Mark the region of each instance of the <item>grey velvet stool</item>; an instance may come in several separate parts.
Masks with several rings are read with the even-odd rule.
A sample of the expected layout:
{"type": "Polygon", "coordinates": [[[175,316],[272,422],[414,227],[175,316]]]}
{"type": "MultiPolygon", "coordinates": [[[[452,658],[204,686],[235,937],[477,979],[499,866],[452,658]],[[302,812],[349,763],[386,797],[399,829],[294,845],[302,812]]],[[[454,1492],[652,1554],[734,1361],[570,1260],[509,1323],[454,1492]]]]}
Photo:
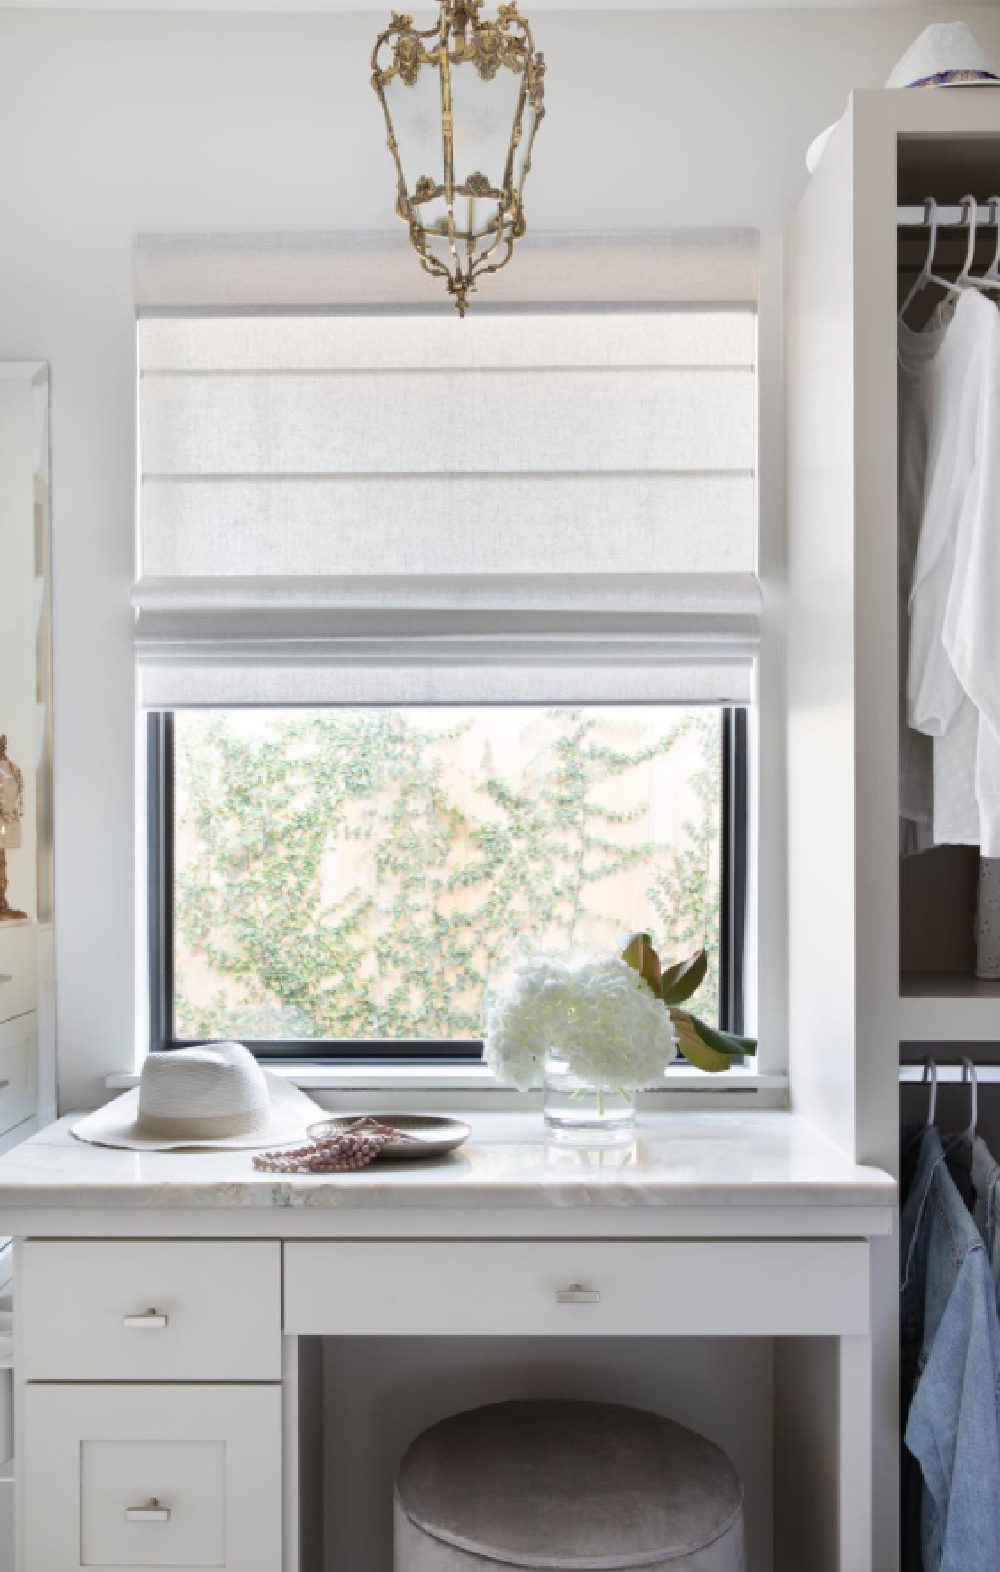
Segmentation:
{"type": "Polygon", "coordinates": [[[437,1424],[417,1438],[401,1460],[395,1488],[395,1572],[482,1572],[511,1567],[537,1572],[585,1572],[638,1568],[667,1572],[744,1572],[742,1485],[732,1463],[718,1447],[688,1429],[652,1413],[604,1403],[561,1401],[514,1401],[465,1412],[437,1424]]]}

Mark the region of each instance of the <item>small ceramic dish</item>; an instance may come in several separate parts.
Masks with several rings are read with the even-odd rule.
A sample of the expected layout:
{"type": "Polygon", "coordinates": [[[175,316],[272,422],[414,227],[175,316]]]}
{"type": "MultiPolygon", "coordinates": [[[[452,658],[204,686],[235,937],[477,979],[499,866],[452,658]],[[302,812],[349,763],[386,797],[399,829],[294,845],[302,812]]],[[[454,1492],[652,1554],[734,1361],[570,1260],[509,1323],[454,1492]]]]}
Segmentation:
{"type": "Polygon", "coordinates": [[[414,1114],[379,1113],[370,1115],[355,1114],[331,1117],[308,1126],[307,1133],[313,1140],[350,1130],[360,1118],[368,1117],[377,1120],[379,1124],[393,1127],[410,1136],[411,1140],[385,1144],[379,1155],[379,1159],[416,1159],[445,1154],[461,1146],[471,1135],[471,1127],[460,1121],[439,1116],[414,1114]]]}

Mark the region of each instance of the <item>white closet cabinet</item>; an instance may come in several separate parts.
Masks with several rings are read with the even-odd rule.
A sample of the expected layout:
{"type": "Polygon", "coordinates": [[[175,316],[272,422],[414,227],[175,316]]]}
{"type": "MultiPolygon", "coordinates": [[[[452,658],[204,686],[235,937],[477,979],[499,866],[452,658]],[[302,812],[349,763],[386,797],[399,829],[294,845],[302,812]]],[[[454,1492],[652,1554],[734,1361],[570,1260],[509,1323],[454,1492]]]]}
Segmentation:
{"type": "Polygon", "coordinates": [[[49,1113],[54,1116],[54,1063],[52,978],[51,643],[48,410],[48,374],[44,364],[33,362],[0,363],[0,733],[23,781],[22,812],[15,839],[6,854],[7,907],[21,916],[0,915],[0,1140],[10,1144],[34,1132],[39,1105],[38,1038],[45,1042],[49,1113]]]}
{"type": "MultiPolygon", "coordinates": [[[[52,799],[51,562],[49,489],[48,370],[41,362],[0,362],[0,734],[23,779],[22,811],[15,840],[6,855],[7,909],[24,915],[0,917],[0,1154],[20,1144],[55,1114],[54,967],[52,799]]],[[[0,1328],[0,1568],[12,1560],[14,1492],[11,1455],[15,1438],[9,1344],[0,1328]]],[[[0,1311],[10,1304],[12,1251],[10,1240],[0,1237],[0,1311]]]]}
{"type": "MultiPolygon", "coordinates": [[[[980,990],[901,976],[898,757],[897,474],[897,204],[960,201],[968,192],[984,203],[1000,188],[1000,89],[857,93],[801,200],[787,244],[788,689],[790,1076],[794,1106],[856,1160],[898,1168],[900,1045],[915,1040],[1000,1039],[1000,986],[980,990]]],[[[892,1572],[897,1562],[898,1356],[898,1249],[894,1239],[872,1245],[877,1516],[873,1563],[878,1572],[892,1572]]]]}

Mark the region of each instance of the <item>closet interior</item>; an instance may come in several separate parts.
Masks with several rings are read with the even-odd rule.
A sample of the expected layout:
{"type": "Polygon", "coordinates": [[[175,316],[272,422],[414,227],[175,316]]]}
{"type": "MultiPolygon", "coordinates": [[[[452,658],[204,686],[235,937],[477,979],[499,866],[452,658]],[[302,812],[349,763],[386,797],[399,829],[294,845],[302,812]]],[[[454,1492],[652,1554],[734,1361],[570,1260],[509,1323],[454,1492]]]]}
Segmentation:
{"type": "MultiPolygon", "coordinates": [[[[934,1114],[945,1128],[962,1128],[972,1119],[969,1087],[961,1085],[969,1071],[959,1061],[967,1057],[984,1087],[1000,1079],[1000,932],[992,890],[1000,871],[972,840],[976,823],[956,827],[971,838],[966,845],[947,839],[956,826],[946,824],[939,844],[933,820],[925,833],[932,842],[915,851],[901,822],[899,927],[901,1008],[926,1021],[922,1042],[901,1041],[904,1122],[934,1114]],[[926,1082],[932,1074],[940,1086],[936,1105],[912,1087],[918,1075],[926,1082]],[[911,1062],[926,1055],[931,1066],[918,1072],[911,1062]]],[[[1000,135],[900,140],[898,161],[897,256],[898,300],[909,328],[927,333],[935,313],[950,316],[958,297],[933,279],[977,290],[994,310],[1000,308],[1000,135]]],[[[995,1094],[987,1093],[978,1104],[976,1123],[991,1144],[1000,1143],[1000,1108],[995,1094]]],[[[906,452],[905,368],[901,370],[900,445],[901,532],[906,452]]],[[[900,608],[902,617],[913,585],[912,567],[900,538],[900,608]]],[[[907,795],[905,733],[901,732],[900,813],[907,795]]],[[[931,751],[950,744],[922,736],[916,745],[931,751]]],[[[1000,482],[992,482],[998,498],[990,516],[1000,518],[1000,482]]],[[[901,626],[901,647],[910,629],[908,616],[901,626]]]]}
{"type": "MultiPolygon", "coordinates": [[[[902,721],[900,785],[900,999],[949,1001],[954,1008],[940,1011],[944,1043],[987,1035],[983,1025],[1000,1016],[1000,921],[994,886],[1000,891],[1000,865],[980,853],[975,785],[975,722],[968,704],[951,716],[945,736],[920,735],[902,721]],[[919,825],[903,817],[908,808],[924,819],[919,825]],[[924,797],[915,806],[907,797],[924,797]]],[[[909,447],[920,442],[919,417],[908,419],[907,394],[913,368],[907,365],[908,334],[933,339],[937,322],[950,320],[961,292],[972,290],[995,310],[1000,304],[1000,138],[959,136],[899,140],[897,188],[897,283],[900,308],[900,572],[901,664],[905,678],[907,638],[916,638],[908,613],[921,585],[914,586],[912,523],[907,519],[907,473],[917,462],[909,447]]],[[[997,491],[1000,506],[1000,480],[986,474],[984,485],[997,491]]],[[[928,549],[921,583],[935,571],[928,549]]]]}
{"type": "Polygon", "coordinates": [[[966,1373],[937,1386],[950,1350],[944,1324],[963,1326],[958,1286],[940,1266],[947,1256],[964,1261],[965,1284],[979,1284],[983,1315],[995,1324],[994,1159],[1000,1135],[996,1092],[979,1099],[979,1084],[1000,1081],[996,1059],[1000,1002],[1000,714],[990,694],[1000,570],[1000,466],[995,449],[1000,286],[1000,139],[993,135],[899,139],[897,172],[899,689],[899,936],[900,1006],[924,1022],[923,1044],[899,1043],[905,1066],[923,1051],[920,1092],[912,1085],[916,1068],[905,1068],[900,1145],[901,1532],[903,1566],[935,1556],[948,1508],[968,1487],[985,1506],[991,1487],[986,1479],[972,1486],[946,1468],[938,1479],[932,1454],[947,1425],[968,1426],[972,1390],[986,1368],[969,1336],[966,1373]]]}

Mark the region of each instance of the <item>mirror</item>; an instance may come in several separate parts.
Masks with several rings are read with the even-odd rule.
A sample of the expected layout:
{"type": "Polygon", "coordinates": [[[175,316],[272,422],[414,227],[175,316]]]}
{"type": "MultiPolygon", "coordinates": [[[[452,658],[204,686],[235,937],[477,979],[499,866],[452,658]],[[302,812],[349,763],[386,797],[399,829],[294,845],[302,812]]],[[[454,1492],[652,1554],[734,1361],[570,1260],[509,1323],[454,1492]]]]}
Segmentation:
{"type": "Polygon", "coordinates": [[[54,1117],[55,1102],[52,745],[51,556],[48,367],[42,362],[0,362],[0,1152],[35,1131],[40,1120],[54,1117]]]}

